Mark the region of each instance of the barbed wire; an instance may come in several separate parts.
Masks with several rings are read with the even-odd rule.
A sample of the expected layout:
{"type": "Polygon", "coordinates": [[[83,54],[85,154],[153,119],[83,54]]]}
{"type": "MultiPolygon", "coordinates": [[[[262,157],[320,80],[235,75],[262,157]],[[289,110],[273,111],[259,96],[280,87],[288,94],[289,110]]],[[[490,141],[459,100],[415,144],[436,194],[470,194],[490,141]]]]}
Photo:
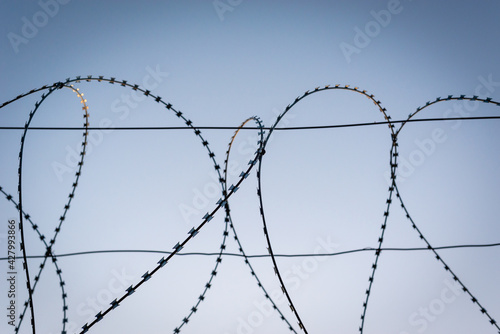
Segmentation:
{"type": "Polygon", "coordinates": [[[466,245],[459,245],[432,247],[411,216],[398,189],[396,179],[399,153],[397,139],[403,127],[410,122],[499,119],[499,116],[414,119],[420,111],[436,103],[454,100],[480,102],[500,106],[499,102],[486,98],[448,95],[445,99],[440,97],[421,106],[405,120],[392,121],[386,110],[374,96],[359,88],[341,85],[318,87],[299,96],[280,113],[271,127],[266,128],[257,116],[250,117],[238,127],[195,127],[192,121],[184,116],[182,112],[148,90],[114,78],[95,77],[91,76],[79,77],[34,89],[2,104],[0,109],[27,96],[38,92],[45,91],[31,113],[24,127],[0,127],[0,130],[23,130],[19,155],[18,182],[18,202],[14,201],[12,196],[0,188],[6,199],[14,204],[19,212],[19,228],[21,235],[21,247],[28,294],[28,301],[15,329],[16,334],[22,323],[26,310],[30,308],[32,333],[36,334],[35,311],[33,301],[35,289],[48,258],[52,259],[58,275],[63,296],[63,323],[62,334],[66,333],[65,325],[68,320],[66,316],[67,305],[63,279],[57,263],[59,257],[101,253],[136,252],[162,253],[168,255],[161,258],[155,267],[145,273],[137,283],[130,286],[121,297],[112,301],[109,307],[97,313],[94,320],[83,325],[80,333],[87,332],[134,293],[160,270],[167,265],[174,255],[215,255],[217,259],[202,292],[190,310],[173,332],[178,334],[197,311],[209,290],[224,256],[238,256],[244,259],[261,290],[291,331],[297,333],[293,327],[270,297],[249,261],[250,257],[269,257],[283,293],[286,297],[290,308],[298,323],[299,328],[307,334],[308,332],[288,291],[276,261],[276,257],[323,256],[330,256],[368,251],[374,252],[375,256],[363,305],[359,332],[363,333],[369,301],[380,256],[385,251],[427,250],[432,252],[436,258],[469,295],[471,299],[494,327],[500,331],[497,323],[478,300],[438,254],[436,250],[470,247],[496,247],[500,244],[466,245]],[[182,127],[145,127],[113,128],[121,130],[163,130],[192,129],[206,149],[209,157],[218,176],[221,189],[221,196],[213,210],[207,212],[199,224],[188,231],[188,236],[175,244],[170,252],[145,250],[117,250],[89,251],[56,255],[52,250],[75,193],[81,173],[87,144],[88,131],[101,129],[89,127],[88,108],[78,88],[74,88],[73,83],[97,82],[116,84],[140,92],[173,113],[186,125],[182,127]],[[274,131],[283,130],[305,130],[363,126],[387,125],[390,131],[392,145],[390,153],[391,184],[388,189],[386,204],[383,214],[381,229],[376,248],[366,248],[326,254],[274,254],[265,214],[262,183],[263,163],[266,146],[274,131]],[[28,130],[82,130],[82,128],[58,127],[29,127],[37,110],[47,97],[61,88],[69,88],[77,94],[84,106],[84,138],[82,144],[81,159],[69,197],[51,240],[47,243],[37,226],[23,208],[23,188],[22,179],[24,144],[28,130]],[[381,122],[300,127],[278,127],[284,116],[297,104],[304,99],[318,93],[332,90],[344,90],[360,94],[372,101],[385,120],[381,122]],[[257,192],[264,235],[268,249],[269,255],[247,255],[238,237],[230,212],[229,200],[248,177],[256,166],[257,192]],[[421,240],[426,244],[426,248],[383,248],[383,242],[393,198],[393,194],[397,197],[409,221],[421,240]],[[241,172],[236,182],[228,186],[227,166],[232,145],[240,130],[245,129],[259,130],[259,137],[256,145],[257,149],[246,167],[241,172]],[[184,246],[193,239],[221,208],[225,211],[225,224],[219,253],[181,253],[184,246]],[[229,143],[222,171],[208,142],[201,134],[201,129],[236,130],[229,143]],[[27,220],[38,235],[46,250],[45,255],[28,256],[25,243],[23,218],[27,220]],[[27,258],[44,258],[39,270],[32,288],[27,258]],[[239,249],[239,254],[224,252],[230,228],[239,249]],[[257,127],[247,127],[246,123],[254,121],[257,127]],[[400,124],[399,129],[395,130],[395,124],[400,124]]]}
{"type": "MultiPolygon", "coordinates": [[[[40,277],[45,266],[46,261],[52,252],[52,248],[60,231],[62,225],[68,211],[76,190],[80,176],[86,149],[88,132],[86,130],[83,135],[82,150],[80,154],[79,168],[75,176],[75,180],[72,186],[72,189],[68,197],[68,201],[64,207],[64,211],[60,218],[53,237],[46,247],[46,253],[43,261],[40,265],[38,275],[34,277],[35,283],[32,289],[30,278],[28,265],[26,255],[26,250],[24,238],[24,230],[23,219],[25,216],[22,201],[22,180],[23,160],[24,146],[29,127],[38,109],[48,96],[58,89],[64,88],[68,88],[75,92],[83,105],[82,109],[84,112],[83,118],[85,119],[84,127],[88,127],[88,108],[82,94],[71,85],[67,85],[60,83],[50,88],[46,94],[42,94],[40,101],[36,102],[34,110],[30,112],[28,120],[25,125],[23,134],[21,138],[21,147],[19,153],[18,184],[18,191],[19,197],[17,206],[19,213],[19,228],[21,236],[21,242],[20,247],[23,257],[23,266],[26,276],[26,284],[28,292],[28,300],[24,305],[24,309],[19,318],[19,322],[15,329],[16,334],[19,330],[28,305],[30,310],[32,330],[33,334],[36,332],[33,296],[34,289],[40,277]]],[[[59,277],[62,290],[63,306],[63,327],[62,332],[65,332],[65,326],[67,321],[66,314],[66,294],[64,290],[64,282],[60,276],[61,272],[56,266],[56,272],[59,277]]],[[[32,224],[33,229],[37,230],[37,226],[32,224]]],[[[53,262],[56,263],[56,258],[52,257],[53,262]]],[[[40,236],[43,242],[43,236],[40,236]]]]}

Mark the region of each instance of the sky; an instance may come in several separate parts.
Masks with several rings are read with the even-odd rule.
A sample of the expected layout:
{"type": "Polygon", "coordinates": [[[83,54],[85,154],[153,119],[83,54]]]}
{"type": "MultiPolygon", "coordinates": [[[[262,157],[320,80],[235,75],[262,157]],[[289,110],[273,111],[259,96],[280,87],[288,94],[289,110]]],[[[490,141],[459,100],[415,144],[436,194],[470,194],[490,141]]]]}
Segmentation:
{"type": "MultiPolygon", "coordinates": [[[[339,254],[332,256],[276,256],[276,264],[307,333],[359,333],[362,325],[364,334],[498,333],[488,317],[500,321],[500,291],[498,287],[500,247],[466,247],[435,250],[471,294],[465,293],[423,239],[433,247],[499,244],[499,143],[498,119],[407,122],[398,133],[396,190],[391,192],[391,132],[384,117],[370,95],[393,121],[405,120],[426,102],[453,95],[500,101],[498,1],[255,1],[237,0],[193,1],[120,1],[38,0],[0,2],[0,105],[34,89],[70,79],[73,86],[54,90],[37,109],[28,127],[71,127],[79,130],[27,130],[22,155],[22,207],[37,229],[23,218],[26,254],[43,255],[46,249],[37,231],[49,242],[64,215],[53,249],[58,268],[48,259],[32,296],[37,333],[79,333],[82,327],[155,269],[159,261],[200,224],[222,196],[213,161],[223,167],[235,128],[254,115],[268,128],[299,96],[327,85],[351,88],[320,90],[301,99],[282,117],[277,128],[369,123],[365,126],[273,131],[267,141],[260,169],[262,202],[268,233],[274,255],[339,254]],[[229,127],[233,129],[201,129],[201,135],[214,155],[214,161],[192,129],[148,130],[118,130],[129,127],[186,127],[177,110],[196,127],[229,127]],[[85,158],[69,209],[65,209],[76,178],[86,118],[81,106],[88,106],[88,126],[99,128],[88,132],[85,158]],[[135,84],[173,106],[174,110],[120,83],[73,81],[90,75],[135,84]],[[376,266],[363,325],[361,319],[375,260],[376,266]],[[385,228],[381,255],[375,259],[383,224],[385,228]],[[73,253],[112,250],[130,251],[69,255],[73,253]],[[472,296],[487,310],[484,315],[472,296]]],[[[223,208],[170,260],[87,332],[92,333],[171,333],[182,325],[180,333],[258,334],[291,332],[256,282],[255,275],[295,332],[303,333],[286,301],[270,256],[250,257],[251,270],[240,255],[234,231],[246,255],[268,255],[268,248],[261,218],[256,164],[228,201],[234,228],[226,230],[223,208]],[[189,317],[201,294],[204,298],[189,317]],[[217,262],[222,245],[226,254],[217,262]]],[[[19,246],[13,275],[8,266],[8,236],[14,234],[18,247],[22,232],[9,233],[9,227],[19,223],[18,167],[23,130],[5,127],[23,127],[47,88],[0,107],[0,259],[1,333],[15,333],[7,309],[14,303],[17,317],[23,312],[28,295],[19,246]]],[[[435,103],[416,114],[412,119],[498,116],[499,107],[492,103],[454,100],[435,103]]],[[[230,148],[227,183],[236,184],[258,148],[258,129],[239,130],[230,148]]],[[[43,259],[29,258],[28,265],[32,285],[43,259]]],[[[32,333],[29,308],[18,333],[32,333]]],[[[244,126],[257,127],[253,119],[244,126]]]]}

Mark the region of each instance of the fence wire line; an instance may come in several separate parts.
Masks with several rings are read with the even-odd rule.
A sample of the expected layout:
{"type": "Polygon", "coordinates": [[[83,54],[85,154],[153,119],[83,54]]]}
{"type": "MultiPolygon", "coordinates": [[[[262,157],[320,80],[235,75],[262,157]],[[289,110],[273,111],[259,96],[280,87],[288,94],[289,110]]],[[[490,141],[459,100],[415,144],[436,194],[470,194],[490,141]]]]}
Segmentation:
{"type": "MultiPolygon", "coordinates": [[[[312,257],[330,257],[354,253],[380,251],[394,251],[398,252],[413,251],[428,251],[428,247],[414,247],[410,248],[392,247],[387,247],[380,249],[372,247],[364,247],[366,248],[361,248],[331,253],[311,253],[289,254],[274,254],[275,257],[293,258],[312,257]]],[[[168,251],[141,249],[112,249],[110,250],[103,250],[85,251],[57,254],[53,253],[52,256],[58,258],[98,254],[131,253],[171,254],[172,252],[168,251]]],[[[483,248],[496,247],[500,246],[500,243],[490,243],[488,244],[468,244],[441,246],[433,247],[437,250],[446,249],[469,248],[483,248]]],[[[224,252],[220,253],[206,252],[179,252],[176,256],[220,256],[218,255],[237,257],[246,257],[239,253],[232,253],[224,252]]],[[[269,258],[270,254],[247,254],[246,258],[269,258]]],[[[44,258],[46,255],[27,255],[27,259],[33,259],[44,258]]],[[[0,261],[5,261],[9,259],[6,257],[0,259],[0,261]]]]}
{"type": "MultiPolygon", "coordinates": [[[[275,131],[286,130],[296,131],[294,130],[315,130],[341,128],[359,127],[405,123],[434,122],[473,120],[489,120],[500,119],[500,116],[470,116],[468,117],[457,117],[435,118],[408,119],[404,120],[396,120],[389,122],[385,122],[357,123],[322,125],[301,126],[291,127],[278,127],[273,130],[275,131]]],[[[191,130],[191,127],[183,126],[143,126],[141,127],[115,127],[111,128],[114,131],[140,131],[163,130],[191,130]]],[[[198,126],[197,129],[202,130],[258,130],[261,128],[255,127],[248,127],[242,128],[231,126],[198,126]]],[[[67,131],[82,130],[82,128],[76,127],[61,127],[45,126],[43,127],[30,127],[30,130],[57,131],[67,131]]],[[[24,127],[20,126],[0,126],[0,130],[24,130],[24,127]]],[[[110,130],[110,128],[95,127],[87,127],[87,131],[95,131],[110,130]]],[[[263,130],[269,130],[272,128],[266,127],[262,127],[263,130]]]]}

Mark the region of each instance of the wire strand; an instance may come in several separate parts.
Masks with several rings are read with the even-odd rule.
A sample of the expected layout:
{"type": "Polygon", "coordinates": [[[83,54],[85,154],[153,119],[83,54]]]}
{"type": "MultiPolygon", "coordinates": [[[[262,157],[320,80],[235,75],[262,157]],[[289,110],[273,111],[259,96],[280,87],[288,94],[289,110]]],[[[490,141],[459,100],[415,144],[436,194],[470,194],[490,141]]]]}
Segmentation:
{"type": "MultiPolygon", "coordinates": [[[[299,130],[315,130],[337,128],[343,128],[368,126],[394,124],[428,122],[454,121],[461,120],[477,120],[500,119],[500,116],[478,116],[476,117],[462,117],[440,118],[432,118],[412,119],[388,121],[377,121],[369,123],[354,123],[327,125],[300,126],[296,127],[279,127],[273,129],[274,131],[299,130]]],[[[158,130],[192,130],[192,128],[187,126],[166,126],[162,127],[154,126],[149,127],[144,126],[142,127],[114,127],[110,128],[96,127],[89,127],[85,130],[92,131],[100,131],[104,130],[109,131],[135,131],[158,130]]],[[[70,131],[77,130],[81,131],[83,127],[54,127],[48,126],[46,127],[30,127],[30,130],[57,131],[70,131]]],[[[197,126],[197,129],[204,130],[237,130],[240,128],[233,126],[197,126]]],[[[0,126],[0,130],[24,130],[24,127],[16,126],[0,126]]],[[[246,127],[239,130],[260,130],[260,127],[246,127]]],[[[270,130],[270,127],[263,127],[262,130],[270,130]]]]}
{"type": "MultiPolygon", "coordinates": [[[[382,251],[396,251],[400,252],[409,251],[429,251],[429,249],[424,247],[406,248],[398,248],[390,247],[382,248],[367,247],[332,253],[318,253],[313,254],[309,253],[299,254],[274,254],[275,257],[291,258],[310,257],[329,257],[349,254],[361,252],[382,251]]],[[[53,257],[57,258],[87,255],[113,253],[143,253],[166,254],[170,254],[173,252],[167,251],[138,249],[122,250],[115,249],[111,250],[100,250],[76,252],[59,254],[52,254],[53,257]]],[[[229,253],[225,252],[221,253],[217,252],[189,252],[185,253],[182,252],[175,254],[179,256],[217,256],[222,255],[227,256],[249,258],[267,258],[271,256],[268,254],[263,254],[245,255],[238,253],[229,253]]],[[[496,247],[500,246],[500,243],[492,243],[488,244],[474,244],[452,245],[446,246],[432,247],[437,250],[446,249],[473,248],[483,248],[496,247]]],[[[28,255],[27,258],[30,259],[44,258],[46,255],[28,255]]],[[[0,259],[1,262],[9,259],[5,257],[0,259]]]]}

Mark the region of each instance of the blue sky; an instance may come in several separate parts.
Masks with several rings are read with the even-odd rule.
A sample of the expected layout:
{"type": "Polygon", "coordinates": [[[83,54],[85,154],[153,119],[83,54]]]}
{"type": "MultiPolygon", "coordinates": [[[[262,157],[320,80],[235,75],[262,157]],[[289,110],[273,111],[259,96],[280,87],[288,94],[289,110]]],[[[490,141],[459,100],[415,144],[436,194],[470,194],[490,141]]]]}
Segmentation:
{"type": "MultiPolygon", "coordinates": [[[[306,91],[325,85],[351,85],[376,96],[393,120],[405,119],[418,108],[439,97],[463,95],[500,100],[498,2],[412,1],[183,1],[110,1],[44,0],[28,2],[3,1],[0,5],[1,104],[35,88],[78,76],[99,75],[141,85],[179,110],[197,126],[237,126],[250,116],[257,116],[269,127],[283,110],[306,91]]],[[[86,158],[76,192],[54,247],[55,254],[96,250],[131,249],[170,251],[216,204],[220,190],[208,153],[192,130],[148,131],[118,131],[111,128],[146,126],[184,126],[183,122],[159,104],[115,83],[82,82],[74,84],[88,101],[90,126],[106,128],[89,134],[86,158]]],[[[377,246],[389,188],[391,136],[387,125],[313,130],[274,131],[262,162],[262,191],[268,231],[276,254],[332,253],[377,246]]],[[[398,135],[399,160],[397,186],[412,219],[433,246],[498,243],[498,141],[497,120],[407,123],[398,135]]],[[[379,260],[364,325],[364,333],[494,333],[498,332],[429,251],[383,251],[379,260]]],[[[371,251],[328,257],[277,258],[278,264],[295,306],[309,333],[359,333],[360,317],[375,254],[371,251]]],[[[216,256],[177,256],[88,332],[155,333],[171,332],[182,323],[210,278],[216,256]]],[[[23,159],[23,208],[50,240],[71,190],[83,131],[31,131],[27,134],[23,159]]],[[[242,257],[224,256],[208,294],[181,333],[289,333],[277,312],[272,312],[242,257]]],[[[68,299],[68,332],[75,332],[156,266],[163,254],[115,253],[59,257],[68,299]]],[[[326,125],[385,121],[377,107],[363,95],[343,90],[328,90],[303,98],[283,119],[280,126],[326,125]]],[[[493,318],[500,320],[498,247],[439,250],[442,257],[493,318]]],[[[233,223],[247,254],[267,254],[256,193],[257,181],[255,169],[230,200],[233,223]]],[[[61,292],[53,264],[48,263],[33,298],[38,333],[62,332],[61,292]]],[[[69,89],[61,89],[49,96],[38,110],[30,126],[82,127],[84,119],[79,98],[69,89]]],[[[17,201],[18,159],[22,131],[0,129],[0,187],[17,201]]],[[[393,194],[383,247],[426,247],[393,194]]],[[[425,109],[414,118],[477,116],[497,116],[498,105],[448,100],[425,109]]],[[[223,238],[224,216],[221,210],[182,251],[187,252],[218,252],[223,238]]],[[[269,257],[251,259],[257,275],[297,332],[299,328],[283,297],[269,257]]],[[[256,131],[239,132],[232,147],[229,183],[234,183],[256,148],[256,131]]],[[[0,109],[0,126],[23,126],[41,93],[33,94],[0,109]]],[[[219,164],[223,164],[233,130],[202,130],[219,164]]],[[[20,218],[12,202],[1,200],[0,258],[6,256],[7,221],[20,218]]],[[[45,249],[32,228],[25,229],[28,254],[43,254],[45,249]]],[[[19,269],[16,304],[19,311],[26,298],[24,273],[19,269]]],[[[2,260],[1,309],[8,307],[6,262],[2,260]]],[[[230,232],[225,251],[236,254],[239,250],[230,232]]],[[[1,332],[15,332],[2,314],[1,332]]],[[[28,261],[32,277],[40,263],[39,258],[28,261]]],[[[20,333],[32,333],[27,321],[23,322],[20,333]]]]}

